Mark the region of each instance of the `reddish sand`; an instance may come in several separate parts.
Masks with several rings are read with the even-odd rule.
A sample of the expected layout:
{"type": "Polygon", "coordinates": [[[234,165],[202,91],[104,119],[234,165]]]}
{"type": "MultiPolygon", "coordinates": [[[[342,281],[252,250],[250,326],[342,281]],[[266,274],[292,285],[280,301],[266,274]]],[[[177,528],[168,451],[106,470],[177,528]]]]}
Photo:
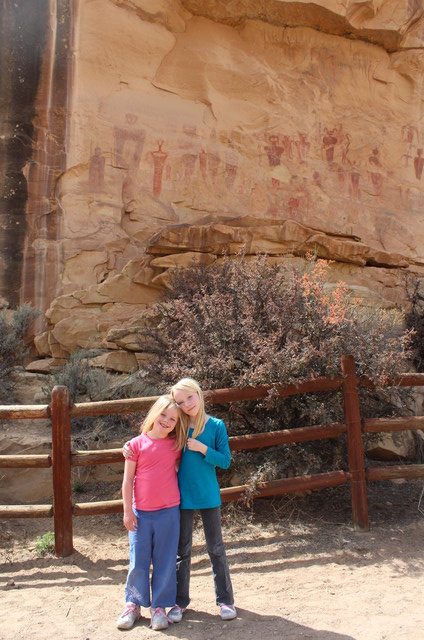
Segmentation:
{"type": "Polygon", "coordinates": [[[370,533],[354,533],[351,524],[349,497],[346,491],[330,490],[315,492],[308,497],[256,502],[254,511],[235,518],[232,506],[224,508],[224,530],[239,618],[226,624],[219,619],[214,601],[211,573],[201,530],[196,530],[192,572],[192,602],[182,623],[171,625],[166,632],[153,632],[144,617],[131,631],[123,632],[115,629],[115,621],[121,611],[127,566],[127,537],[119,516],[74,518],[74,552],[69,558],[37,557],[34,546],[36,536],[52,528],[52,521],[34,520],[0,521],[0,586],[2,590],[0,613],[0,638],[6,640],[28,639],[93,640],[121,638],[158,638],[158,633],[193,640],[220,638],[238,640],[280,638],[287,640],[418,640],[424,636],[424,515],[417,509],[423,482],[413,481],[405,483],[380,483],[370,488],[370,533]]]}

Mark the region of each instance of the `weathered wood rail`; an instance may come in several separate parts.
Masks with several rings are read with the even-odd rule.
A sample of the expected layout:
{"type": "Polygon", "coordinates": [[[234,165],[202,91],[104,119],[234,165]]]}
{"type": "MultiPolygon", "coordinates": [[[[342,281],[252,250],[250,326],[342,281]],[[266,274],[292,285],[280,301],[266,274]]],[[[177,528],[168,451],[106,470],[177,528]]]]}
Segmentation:
{"type": "MultiPolygon", "coordinates": [[[[342,485],[350,482],[353,525],[359,531],[369,531],[367,496],[367,482],[401,478],[424,477],[424,464],[400,465],[366,469],[362,434],[420,429],[424,427],[424,416],[367,419],[361,420],[357,385],[373,386],[371,381],[356,376],[353,356],[344,356],[341,362],[342,376],[316,378],[289,385],[273,385],[273,389],[281,396],[342,390],[345,422],[234,437],[230,437],[230,449],[241,450],[340,437],[346,434],[348,451],[348,469],[258,483],[252,497],[256,498],[342,485]]],[[[0,406],[0,419],[14,420],[23,419],[52,419],[52,455],[0,455],[0,468],[53,468],[53,505],[0,505],[0,518],[54,518],[55,550],[57,556],[69,556],[73,550],[73,516],[112,514],[123,511],[122,500],[72,504],[71,467],[123,462],[121,449],[90,451],[71,451],[71,418],[137,412],[149,408],[158,396],[112,401],[70,404],[69,390],[65,387],[54,387],[49,405],[0,406]]],[[[240,389],[223,389],[204,392],[208,404],[220,404],[266,398],[271,387],[264,385],[240,389]]],[[[387,385],[410,386],[424,386],[424,374],[404,374],[387,385]]],[[[249,489],[248,485],[220,489],[223,502],[238,500],[249,489]]]]}

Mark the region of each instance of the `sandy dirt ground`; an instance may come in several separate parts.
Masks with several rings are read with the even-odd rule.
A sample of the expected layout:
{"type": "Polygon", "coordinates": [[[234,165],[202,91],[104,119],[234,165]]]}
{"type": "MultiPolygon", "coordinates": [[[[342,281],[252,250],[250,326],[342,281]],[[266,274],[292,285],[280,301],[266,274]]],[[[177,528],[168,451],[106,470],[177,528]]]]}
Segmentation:
{"type": "Polygon", "coordinates": [[[114,626],[122,608],[128,558],[127,537],[119,515],[74,518],[74,552],[69,558],[39,557],[35,549],[36,536],[53,528],[52,520],[0,520],[0,638],[5,640],[32,639],[87,640],[157,638],[162,635],[191,640],[270,638],[328,640],[421,640],[424,636],[424,516],[418,508],[423,486],[422,481],[382,482],[369,486],[370,533],[354,532],[351,523],[350,497],[346,487],[316,491],[307,496],[256,501],[252,510],[236,511],[234,506],[225,506],[223,515],[225,536],[238,612],[238,619],[225,623],[219,619],[214,601],[211,571],[200,528],[195,533],[192,573],[192,602],[182,622],[160,632],[150,630],[145,616],[130,631],[120,631],[114,626]]]}

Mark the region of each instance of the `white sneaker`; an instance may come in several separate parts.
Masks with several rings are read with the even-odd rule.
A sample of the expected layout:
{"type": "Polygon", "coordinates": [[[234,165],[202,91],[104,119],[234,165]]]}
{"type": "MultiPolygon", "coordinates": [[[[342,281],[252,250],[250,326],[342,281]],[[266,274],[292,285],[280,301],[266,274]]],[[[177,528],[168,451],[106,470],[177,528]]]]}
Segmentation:
{"type": "Polygon", "coordinates": [[[229,605],[224,604],[220,605],[220,616],[222,620],[231,620],[237,617],[237,612],[234,606],[235,605],[229,605]]]}
{"type": "Polygon", "coordinates": [[[165,612],[165,609],[160,607],[150,608],[151,616],[151,622],[150,627],[154,630],[159,630],[166,629],[168,626],[169,620],[165,612]]]}
{"type": "Polygon", "coordinates": [[[175,623],[177,623],[181,621],[184,613],[186,610],[186,608],[182,608],[178,605],[174,605],[168,612],[167,616],[169,620],[175,623]]]}
{"type": "Polygon", "coordinates": [[[140,607],[132,603],[127,603],[123,612],[117,621],[117,628],[122,629],[130,629],[134,625],[135,621],[141,618],[140,607]]]}

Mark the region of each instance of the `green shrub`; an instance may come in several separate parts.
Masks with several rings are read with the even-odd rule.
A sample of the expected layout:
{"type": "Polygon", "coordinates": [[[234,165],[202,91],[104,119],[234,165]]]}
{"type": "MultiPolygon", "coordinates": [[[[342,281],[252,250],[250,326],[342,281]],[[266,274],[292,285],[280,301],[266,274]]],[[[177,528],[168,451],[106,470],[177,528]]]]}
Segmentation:
{"type": "Polygon", "coordinates": [[[21,364],[29,349],[28,344],[31,338],[30,333],[31,328],[35,319],[39,314],[30,304],[25,304],[14,310],[10,310],[4,309],[0,311],[0,397],[3,401],[10,397],[10,392],[11,386],[10,375],[14,367],[21,364]]]}
{"type": "Polygon", "coordinates": [[[50,531],[41,536],[37,536],[35,546],[35,550],[39,556],[44,556],[48,554],[54,553],[55,541],[54,532],[50,531]]]}

